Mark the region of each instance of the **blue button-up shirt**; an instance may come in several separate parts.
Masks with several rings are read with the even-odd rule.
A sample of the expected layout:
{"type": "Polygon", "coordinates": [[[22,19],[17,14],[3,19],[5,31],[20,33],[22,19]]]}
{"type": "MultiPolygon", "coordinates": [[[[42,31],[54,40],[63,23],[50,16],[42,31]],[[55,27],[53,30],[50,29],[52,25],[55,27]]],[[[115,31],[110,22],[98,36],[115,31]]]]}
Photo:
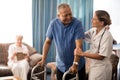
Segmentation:
{"type": "MultiPolygon", "coordinates": [[[[81,22],[75,18],[74,17],[72,21],[68,26],[64,26],[58,18],[54,19],[54,20],[50,22],[46,35],[46,37],[47,37],[52,40],[53,39],[55,43],[56,49],[56,62],[57,68],[63,72],[64,72],[69,69],[70,66],[72,66],[74,58],[74,50],[76,47],[75,40],[82,39],[84,37],[84,33],[81,22]]],[[[79,63],[79,68],[78,68],[79,70],[84,66],[85,62],[83,57],[81,57],[79,63]]]]}

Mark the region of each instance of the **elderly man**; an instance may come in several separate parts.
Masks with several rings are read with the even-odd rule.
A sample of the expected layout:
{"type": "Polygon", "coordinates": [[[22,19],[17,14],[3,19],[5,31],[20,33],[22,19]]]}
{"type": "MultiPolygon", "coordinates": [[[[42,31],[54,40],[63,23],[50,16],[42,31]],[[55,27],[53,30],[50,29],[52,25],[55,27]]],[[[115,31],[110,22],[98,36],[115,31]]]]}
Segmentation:
{"type": "MultiPolygon", "coordinates": [[[[63,3],[58,6],[58,18],[52,20],[49,25],[46,35],[46,39],[43,47],[43,57],[41,61],[39,63],[42,67],[45,63],[45,59],[46,61],[48,51],[52,42],[52,40],[54,41],[56,48],[56,64],[57,72],[56,70],[57,76],[57,80],[62,80],[62,77],[65,71],[70,70],[73,74],[77,72],[78,71],[79,76],[79,80],[84,80],[85,78],[85,62],[83,57],[80,57],[74,56],[74,49],[77,48],[82,48],[82,40],[84,36],[84,34],[81,22],[72,16],[72,12],[70,6],[67,4],[63,3]]],[[[66,78],[66,80],[68,80],[72,77],[74,76],[72,75],[68,75],[66,78]]]]}

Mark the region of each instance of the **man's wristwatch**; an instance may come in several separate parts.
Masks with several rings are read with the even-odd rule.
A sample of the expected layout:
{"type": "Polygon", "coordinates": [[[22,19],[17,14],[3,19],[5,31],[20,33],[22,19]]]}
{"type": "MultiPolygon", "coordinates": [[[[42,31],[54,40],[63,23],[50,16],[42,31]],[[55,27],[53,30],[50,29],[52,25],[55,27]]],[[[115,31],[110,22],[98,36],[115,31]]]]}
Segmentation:
{"type": "Polygon", "coordinates": [[[78,62],[73,62],[74,65],[79,65],[78,62]]]}

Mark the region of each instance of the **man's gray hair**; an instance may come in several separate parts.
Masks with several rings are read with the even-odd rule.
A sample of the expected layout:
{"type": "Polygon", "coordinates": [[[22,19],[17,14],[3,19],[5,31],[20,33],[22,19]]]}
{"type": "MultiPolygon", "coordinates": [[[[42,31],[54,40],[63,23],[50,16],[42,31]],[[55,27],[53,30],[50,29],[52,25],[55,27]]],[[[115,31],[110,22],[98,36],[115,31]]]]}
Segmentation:
{"type": "Polygon", "coordinates": [[[58,5],[58,13],[60,9],[69,8],[70,8],[69,4],[65,3],[61,3],[63,4],[58,5]]]}

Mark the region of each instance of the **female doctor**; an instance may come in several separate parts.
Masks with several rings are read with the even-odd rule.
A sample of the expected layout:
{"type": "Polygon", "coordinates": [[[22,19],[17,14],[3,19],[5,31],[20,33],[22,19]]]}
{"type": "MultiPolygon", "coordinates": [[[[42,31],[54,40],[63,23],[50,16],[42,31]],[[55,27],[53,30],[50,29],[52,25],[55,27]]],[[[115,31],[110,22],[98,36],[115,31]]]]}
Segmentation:
{"type": "Polygon", "coordinates": [[[112,66],[110,62],[109,58],[112,52],[113,38],[110,32],[105,27],[110,25],[111,23],[110,17],[108,13],[105,11],[101,10],[97,10],[94,15],[92,20],[92,24],[93,28],[92,28],[86,32],[85,33],[85,40],[89,42],[90,44],[90,50],[85,52],[81,52],[83,51],[79,48],[74,50],[74,55],[87,57],[91,59],[90,68],[89,76],[89,80],[111,80],[112,70],[112,66]]]}

